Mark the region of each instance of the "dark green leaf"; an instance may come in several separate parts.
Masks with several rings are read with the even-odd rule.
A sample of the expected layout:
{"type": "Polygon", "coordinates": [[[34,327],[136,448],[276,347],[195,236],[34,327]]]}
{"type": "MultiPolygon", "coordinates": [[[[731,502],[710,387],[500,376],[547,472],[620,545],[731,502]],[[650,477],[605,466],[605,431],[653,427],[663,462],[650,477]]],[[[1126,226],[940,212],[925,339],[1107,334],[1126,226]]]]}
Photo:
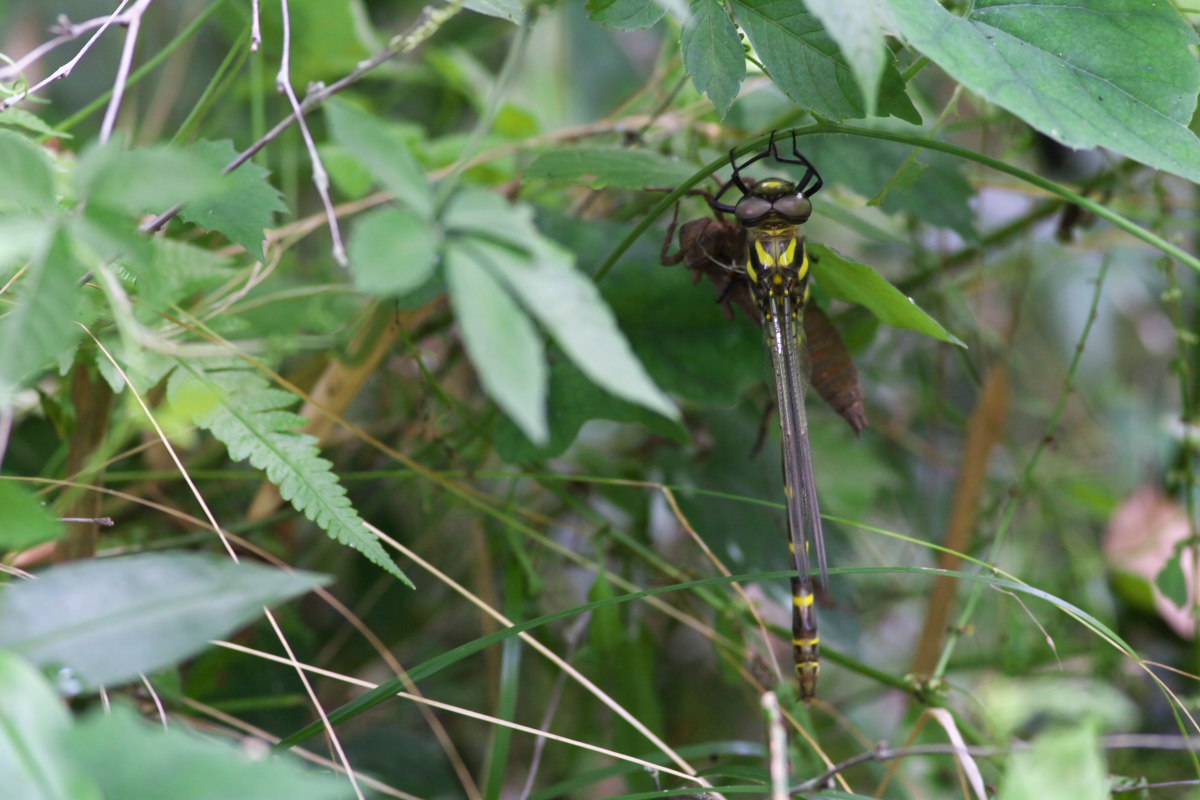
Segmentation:
{"type": "MultiPolygon", "coordinates": [[[[467,350],[486,391],[532,441],[541,444],[547,440],[545,355],[541,337],[526,314],[489,270],[495,268],[489,257],[481,254],[470,242],[448,246],[446,254],[446,277],[451,299],[467,350]]],[[[508,251],[511,258],[518,259],[523,257],[508,251]]]]}
{"type": "Polygon", "coordinates": [[[684,427],[644,408],[600,390],[571,362],[561,359],[551,365],[549,383],[549,438],[543,446],[534,445],[507,417],[497,424],[493,439],[497,452],[506,462],[517,463],[558,457],[574,442],[584,424],[593,419],[639,424],[659,435],[680,442],[687,441],[688,435],[684,427]]]}
{"type": "MultiPolygon", "coordinates": [[[[268,180],[268,171],[250,160],[232,172],[221,176],[216,189],[184,205],[180,213],[181,218],[209,230],[219,232],[231,241],[242,246],[260,262],[265,258],[262,247],[264,229],[271,226],[275,213],[287,210],[280,193],[268,180]]],[[[200,140],[191,150],[218,173],[236,157],[232,142],[200,140]]]]}
{"type": "Polygon", "coordinates": [[[49,230],[19,281],[14,284],[15,305],[0,322],[0,341],[8,344],[0,349],[0,409],[11,403],[14,391],[34,377],[56,355],[81,333],[73,323],[81,292],[77,282],[84,271],[73,258],[69,238],[62,229],[49,230]]]}
{"type": "Polygon", "coordinates": [[[43,668],[70,668],[73,679],[86,688],[123,683],[176,663],[202,650],[209,640],[225,636],[260,616],[263,606],[276,605],[328,581],[316,573],[286,572],[253,564],[237,564],[224,557],[178,552],[136,555],[63,564],[41,572],[37,579],[10,586],[0,607],[0,647],[13,650],[43,668]]]}
{"type": "Polygon", "coordinates": [[[9,210],[13,208],[46,209],[56,203],[49,160],[41,148],[25,137],[9,130],[0,130],[0,186],[0,210],[9,210]]]}
{"type": "Polygon", "coordinates": [[[731,405],[750,387],[761,383],[767,375],[763,359],[762,334],[754,323],[741,317],[729,320],[716,300],[721,290],[706,283],[694,286],[689,273],[683,266],[668,268],[644,261],[628,261],[608,276],[603,284],[603,292],[627,331],[635,351],[657,383],[670,393],[702,405],[731,405]]]}
{"type": "Polygon", "coordinates": [[[592,188],[600,188],[610,185],[626,188],[640,189],[656,187],[672,187],[692,177],[696,171],[695,167],[665,157],[653,152],[614,148],[575,148],[541,153],[526,172],[527,179],[550,179],[582,182],[592,188]]]}
{"type": "Polygon", "coordinates": [[[873,114],[881,75],[888,60],[884,42],[885,34],[883,17],[886,0],[856,0],[852,4],[841,0],[805,0],[805,5],[822,23],[825,29],[836,42],[845,61],[854,72],[863,97],[867,98],[867,114],[873,114]]]}
{"type": "Polygon", "coordinates": [[[906,297],[884,278],[867,265],[850,260],[825,245],[809,243],[808,247],[813,261],[813,273],[821,288],[836,298],[864,306],[886,324],[898,328],[910,329],[949,343],[964,346],[962,342],[919,308],[911,298],[906,297]]]}
{"type": "Polygon", "coordinates": [[[362,161],[384,188],[426,220],[432,214],[432,199],[424,171],[413,156],[406,140],[381,119],[337,100],[333,100],[324,105],[333,138],[349,152],[362,161]]]}
{"type": "Polygon", "coordinates": [[[13,480],[0,480],[0,550],[17,550],[58,538],[63,532],[62,524],[23,486],[13,480]]]}
{"type": "Polygon", "coordinates": [[[933,0],[888,0],[905,39],[970,90],[1016,114],[1037,129],[1071,148],[1107,147],[1144,163],[1200,182],[1200,141],[1189,128],[1200,89],[1200,66],[1190,48],[1200,40],[1171,3],[1136,0],[1109,0],[1101,5],[1091,0],[1013,3],[1006,0],[979,0],[966,17],[954,17],[933,0]]]}
{"type": "Polygon", "coordinates": [[[1177,551],[1166,563],[1155,579],[1155,584],[1160,592],[1176,606],[1181,609],[1186,607],[1188,601],[1187,580],[1181,562],[1185,552],[1190,555],[1190,551],[1177,551]]]}
{"type": "MultiPolygon", "coordinates": [[[[814,16],[793,0],[733,0],[733,7],[737,17],[763,63],[780,89],[803,107],[820,116],[838,120],[864,117],[867,112],[855,75],[837,45],[814,16]]],[[[880,104],[879,113],[898,117],[917,124],[921,118],[903,91],[903,82],[891,61],[885,63],[881,84],[882,96],[888,102],[880,104]]]]}
{"type": "Polygon", "coordinates": [[[3,776],[4,795],[25,800],[74,800],[93,796],[74,774],[61,747],[62,735],[69,730],[71,719],[66,707],[46,679],[27,663],[13,653],[0,651],[0,771],[3,776]]]}
{"type": "Polygon", "coordinates": [[[66,738],[66,750],[85,773],[101,787],[104,797],[126,800],[211,800],[218,798],[245,800],[330,800],[354,797],[347,781],[327,774],[313,774],[305,770],[299,761],[290,757],[263,759],[211,737],[203,737],[182,725],[172,725],[168,730],[144,720],[123,705],[117,705],[108,712],[97,711],[83,720],[66,738]]]}
{"type": "Polygon", "coordinates": [[[592,19],[610,28],[623,31],[640,30],[650,27],[659,21],[666,14],[663,5],[655,0],[588,0],[587,8],[592,19]]]}
{"type": "Polygon", "coordinates": [[[436,264],[438,241],[435,229],[409,209],[399,208],[381,208],[368,213],[356,221],[349,243],[349,254],[354,283],[358,289],[379,296],[404,295],[425,284],[432,275],[436,264]]]}
{"type": "Polygon", "coordinates": [[[708,95],[719,115],[723,117],[736,97],[746,72],[745,54],[740,37],[724,5],[716,0],[693,0],[690,8],[691,16],[683,27],[681,45],[683,63],[698,91],[708,95]]]}

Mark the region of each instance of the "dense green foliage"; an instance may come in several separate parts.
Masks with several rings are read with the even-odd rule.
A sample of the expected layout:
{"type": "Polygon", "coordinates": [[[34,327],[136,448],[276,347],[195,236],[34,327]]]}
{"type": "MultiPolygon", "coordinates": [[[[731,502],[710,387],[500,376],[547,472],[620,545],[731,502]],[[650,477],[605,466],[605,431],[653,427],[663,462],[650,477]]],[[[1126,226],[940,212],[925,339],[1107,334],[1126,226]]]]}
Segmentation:
{"type": "MultiPolygon", "coordinates": [[[[1195,626],[1199,569],[1196,184],[1200,179],[1195,15],[1152,0],[938,3],[933,0],[590,0],[585,4],[489,0],[427,8],[383,0],[263,0],[259,22],[247,2],[129,3],[112,26],[88,2],[0,5],[0,206],[0,795],[27,798],[621,797],[658,790],[765,795],[784,786],[803,796],[1093,798],[1160,781],[1198,782],[1195,626]],[[779,445],[759,330],[724,293],[663,262],[668,224],[712,214],[701,197],[729,176],[729,160],[761,152],[773,131],[790,131],[825,179],[808,226],[817,303],[835,321],[861,375],[871,427],[859,437],[812,393],[808,413],[832,570],[818,600],[824,664],[815,704],[800,704],[792,675],[779,445]],[[267,758],[265,741],[302,754],[267,758]]],[[[764,158],[747,178],[791,170],[764,158]]]]}

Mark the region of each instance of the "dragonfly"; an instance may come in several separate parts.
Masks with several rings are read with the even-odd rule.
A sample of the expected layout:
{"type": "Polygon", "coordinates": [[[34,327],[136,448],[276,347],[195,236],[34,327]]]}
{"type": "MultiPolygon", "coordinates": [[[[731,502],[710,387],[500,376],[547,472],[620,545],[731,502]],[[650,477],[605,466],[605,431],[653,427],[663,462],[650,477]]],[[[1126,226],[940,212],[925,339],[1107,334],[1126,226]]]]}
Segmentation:
{"type": "Polygon", "coordinates": [[[819,368],[813,371],[813,384],[858,432],[867,424],[857,375],[835,331],[815,306],[806,310],[810,292],[810,256],[800,227],[812,216],[812,196],[821,190],[824,181],[812,163],[799,152],[793,130],[790,155],[781,152],[773,132],[765,149],[738,164],[734,150],[730,151],[732,176],[708,202],[715,211],[733,215],[736,226],[717,220],[693,220],[680,229],[680,251],[671,257],[667,253],[670,235],[661,255],[664,265],[684,260],[697,276],[704,273],[717,282],[722,271],[726,277],[721,299],[727,305],[732,299],[761,321],[772,364],[782,442],[782,455],[789,549],[793,561],[792,594],[793,603],[792,646],[801,699],[807,702],[814,700],[819,673],[820,642],[810,564],[810,548],[815,555],[823,587],[828,585],[828,571],[819,506],[815,486],[805,403],[805,375],[809,373],[809,340],[821,346],[819,368]],[[805,168],[799,182],[775,177],[754,181],[742,177],[743,169],[766,158],[805,168]],[[734,188],[742,195],[734,204],[721,201],[734,188]],[[827,342],[830,330],[837,346],[827,342]]]}

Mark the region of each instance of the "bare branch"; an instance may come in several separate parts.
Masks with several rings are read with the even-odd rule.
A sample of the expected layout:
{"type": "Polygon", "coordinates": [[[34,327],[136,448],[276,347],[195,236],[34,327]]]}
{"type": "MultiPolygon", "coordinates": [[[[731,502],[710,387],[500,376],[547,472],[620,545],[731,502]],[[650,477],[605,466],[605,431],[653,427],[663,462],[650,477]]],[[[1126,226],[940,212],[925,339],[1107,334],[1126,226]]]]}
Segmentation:
{"type": "Polygon", "coordinates": [[[109,140],[117,118],[128,78],[140,28],[142,17],[153,0],[138,0],[125,16],[128,25],[125,42],[118,67],[111,98],[106,110],[99,135],[99,140],[103,143],[109,140]]]}

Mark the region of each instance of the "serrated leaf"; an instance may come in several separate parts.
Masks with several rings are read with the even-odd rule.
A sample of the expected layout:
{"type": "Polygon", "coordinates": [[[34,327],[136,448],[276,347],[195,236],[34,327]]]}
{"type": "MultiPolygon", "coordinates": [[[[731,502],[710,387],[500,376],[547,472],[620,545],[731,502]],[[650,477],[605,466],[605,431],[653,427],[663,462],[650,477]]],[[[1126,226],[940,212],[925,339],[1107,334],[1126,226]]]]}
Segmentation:
{"type": "Polygon", "coordinates": [[[595,383],[615,395],[653,410],[671,419],[677,419],[680,413],[672,401],[653,382],[633,352],[610,310],[591,281],[575,269],[571,255],[546,239],[539,238],[531,242],[532,259],[518,258],[508,249],[482,241],[476,246],[484,252],[489,267],[495,270],[512,293],[520,298],[526,309],[537,318],[573,362],[595,383]]]}
{"type": "Polygon", "coordinates": [[[531,440],[539,444],[547,441],[545,355],[541,338],[527,315],[489,271],[470,242],[450,246],[446,253],[446,278],[451,300],[466,348],[486,391],[531,440]]]}
{"type": "Polygon", "coordinates": [[[672,187],[692,177],[696,171],[695,167],[665,157],[653,152],[615,148],[572,148],[541,153],[526,172],[526,179],[551,179],[581,182],[592,188],[601,188],[609,185],[637,189],[656,187],[672,187]]]}
{"type": "Polygon", "coordinates": [[[104,797],[127,800],[211,800],[215,798],[236,798],[240,800],[332,800],[349,796],[346,781],[330,775],[314,774],[303,768],[300,761],[289,757],[259,758],[224,741],[192,732],[186,725],[172,725],[168,730],[140,718],[135,712],[118,703],[108,712],[98,710],[87,717],[65,737],[65,751],[101,789],[104,797]]]}
{"type": "Polygon", "coordinates": [[[167,145],[162,145],[126,150],[118,136],[107,143],[88,147],[81,156],[75,174],[77,196],[88,204],[133,215],[148,212],[160,212],[178,203],[186,203],[203,197],[221,187],[220,168],[210,164],[198,153],[167,145]]]}
{"type": "Polygon", "coordinates": [[[61,350],[80,334],[73,322],[78,305],[79,287],[75,284],[84,271],[72,257],[70,243],[64,230],[55,228],[46,232],[36,254],[19,280],[12,288],[15,292],[15,305],[0,322],[0,341],[7,344],[0,348],[0,409],[11,403],[15,391],[34,377],[61,350]]]}
{"type": "Polygon", "coordinates": [[[411,587],[411,583],[363,523],[328,461],[320,457],[314,437],[294,432],[307,420],[287,410],[298,401],[293,395],[270,387],[259,374],[236,362],[203,364],[195,359],[176,359],[177,368],[168,384],[168,397],[189,390],[189,381],[198,382],[220,399],[218,405],[207,413],[197,415],[192,421],[209,431],[225,445],[234,460],[248,460],[255,467],[264,470],[269,480],[278,487],[282,497],[335,540],[358,550],[370,560],[411,587]]]}
{"type": "Polygon", "coordinates": [[[0,210],[23,208],[40,210],[50,208],[55,202],[53,180],[49,159],[41,148],[25,137],[9,130],[0,130],[0,181],[0,210]]]}
{"type": "Polygon", "coordinates": [[[724,117],[736,96],[746,73],[745,53],[736,28],[723,5],[715,0],[694,0],[690,6],[691,16],[682,29],[681,50],[684,68],[691,76],[696,89],[710,98],[720,117],[724,117]]]}
{"type": "Polygon", "coordinates": [[[365,165],[385,189],[425,219],[430,219],[432,212],[432,197],[424,171],[417,162],[404,138],[380,119],[335,99],[325,104],[325,112],[329,121],[332,137],[365,165]]]}
{"type": "Polygon", "coordinates": [[[0,775],[4,776],[4,791],[7,796],[27,800],[72,800],[89,797],[73,775],[73,771],[61,747],[62,735],[70,729],[71,718],[62,700],[41,674],[14,653],[0,651],[0,775]]]}
{"type": "Polygon", "coordinates": [[[836,298],[864,306],[887,325],[913,330],[949,343],[965,347],[963,343],[917,306],[913,300],[905,296],[877,272],[867,265],[848,259],[827,246],[809,242],[808,246],[813,265],[813,273],[821,288],[836,298]]]}
{"type": "MultiPolygon", "coordinates": [[[[732,4],[737,18],[777,86],[801,106],[820,116],[836,120],[864,117],[868,111],[853,71],[838,47],[817,18],[793,0],[733,0],[732,4]]],[[[904,92],[903,81],[891,60],[887,59],[882,73],[879,114],[895,116],[915,124],[920,123],[920,116],[904,92]]]]}
{"type": "Polygon", "coordinates": [[[969,15],[956,18],[932,0],[888,0],[904,39],[974,93],[1012,112],[1035,128],[1067,146],[1078,148],[1103,146],[1193,181],[1200,181],[1200,141],[1189,128],[1200,89],[1200,68],[1190,48],[1199,38],[1171,3],[1148,3],[1141,0],[1109,0],[1102,4],[1086,0],[1017,3],[985,0],[973,3],[969,15]]]}
{"type": "MultiPolygon", "coordinates": [[[[240,245],[259,261],[266,260],[262,247],[265,229],[271,226],[275,213],[288,211],[280,193],[268,180],[269,171],[250,160],[228,174],[222,175],[213,190],[185,204],[180,213],[182,219],[212,231],[217,231],[233,242],[240,245]]],[[[201,140],[196,143],[191,151],[219,174],[237,155],[230,140],[215,141],[201,140]]]]}
{"type": "Polygon", "coordinates": [[[58,538],[63,532],[63,526],[31,493],[16,481],[0,479],[0,550],[17,550],[58,538]]]}
{"type": "Polygon", "coordinates": [[[328,577],[306,572],[289,572],[206,554],[178,552],[145,554],[67,563],[39,572],[37,579],[9,586],[0,610],[0,647],[15,651],[42,668],[65,668],[80,687],[91,689],[103,685],[117,685],[174,664],[202,650],[211,639],[223,637],[260,616],[263,606],[275,605],[327,582],[328,577]]]}
{"type": "Polygon", "coordinates": [[[384,208],[372,211],[356,221],[349,244],[350,263],[356,288],[378,296],[397,296],[406,294],[425,284],[433,274],[436,263],[439,241],[434,229],[410,209],[396,208],[384,208]]]}
{"type": "Polygon", "coordinates": [[[887,60],[885,48],[882,9],[886,9],[885,0],[856,0],[852,4],[841,0],[805,0],[805,5],[821,22],[824,28],[838,45],[841,54],[854,72],[859,87],[866,102],[867,116],[874,114],[880,79],[887,60]]]}

